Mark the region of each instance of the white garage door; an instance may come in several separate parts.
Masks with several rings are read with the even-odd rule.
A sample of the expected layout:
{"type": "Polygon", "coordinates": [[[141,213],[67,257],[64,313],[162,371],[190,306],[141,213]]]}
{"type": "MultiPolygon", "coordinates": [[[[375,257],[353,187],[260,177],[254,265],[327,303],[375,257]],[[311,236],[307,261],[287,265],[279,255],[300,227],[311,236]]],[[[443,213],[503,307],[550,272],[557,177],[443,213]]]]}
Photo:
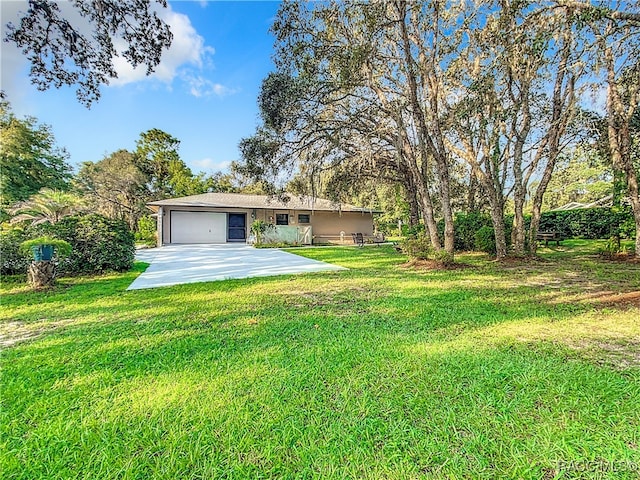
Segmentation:
{"type": "Polygon", "coordinates": [[[204,243],[226,243],[227,236],[226,213],[200,212],[193,212],[171,211],[171,243],[195,244],[204,243]]]}

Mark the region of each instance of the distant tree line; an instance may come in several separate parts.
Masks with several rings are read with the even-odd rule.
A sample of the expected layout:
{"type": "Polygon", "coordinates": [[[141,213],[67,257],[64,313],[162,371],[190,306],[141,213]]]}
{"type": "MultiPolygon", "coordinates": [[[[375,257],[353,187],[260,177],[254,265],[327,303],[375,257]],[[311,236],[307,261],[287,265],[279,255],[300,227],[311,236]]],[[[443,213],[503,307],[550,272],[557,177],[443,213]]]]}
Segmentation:
{"type": "Polygon", "coordinates": [[[260,184],[250,184],[242,177],[232,173],[194,174],[179,156],[180,141],[166,132],[154,129],[141,133],[133,151],[119,149],[99,160],[83,162],[75,174],[69,163],[69,154],[57,145],[50,126],[40,124],[34,117],[19,118],[13,113],[7,100],[0,104],[0,165],[1,171],[0,211],[1,221],[11,220],[14,224],[56,223],[63,217],[82,212],[98,213],[110,219],[123,220],[133,232],[139,231],[139,221],[147,219],[151,211],[145,206],[150,201],[198,194],[207,192],[262,191],[260,184]]]}

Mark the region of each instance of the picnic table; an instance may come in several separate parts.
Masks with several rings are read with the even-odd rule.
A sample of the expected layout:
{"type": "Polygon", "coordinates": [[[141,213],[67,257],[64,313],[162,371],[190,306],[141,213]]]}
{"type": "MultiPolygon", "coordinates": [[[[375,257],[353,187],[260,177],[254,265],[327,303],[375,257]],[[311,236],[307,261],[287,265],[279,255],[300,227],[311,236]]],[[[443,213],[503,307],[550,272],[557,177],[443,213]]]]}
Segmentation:
{"type": "Polygon", "coordinates": [[[562,239],[559,233],[554,231],[539,231],[536,236],[536,240],[545,242],[545,246],[548,246],[549,241],[555,241],[557,246],[559,246],[562,239]]]}

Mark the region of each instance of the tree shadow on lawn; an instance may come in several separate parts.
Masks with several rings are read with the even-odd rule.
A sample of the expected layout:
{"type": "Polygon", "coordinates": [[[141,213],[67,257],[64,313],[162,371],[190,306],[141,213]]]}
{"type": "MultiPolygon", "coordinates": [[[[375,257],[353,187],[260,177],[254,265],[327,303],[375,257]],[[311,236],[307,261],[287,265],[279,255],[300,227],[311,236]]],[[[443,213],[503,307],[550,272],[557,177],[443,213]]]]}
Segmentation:
{"type": "MultiPolygon", "coordinates": [[[[215,429],[230,432],[229,438],[268,438],[280,446],[302,441],[309,448],[306,458],[320,465],[347,465],[352,461],[325,449],[359,439],[363,465],[373,465],[382,460],[392,472],[396,462],[408,462],[403,470],[437,473],[442,466],[453,475],[482,470],[487,462],[517,476],[534,471],[545,475],[557,460],[571,460],[576,451],[588,451],[608,459],[634,454],[625,443],[637,426],[627,420],[637,411],[638,397],[629,397],[631,377],[591,366],[577,360],[549,331],[563,325],[566,332],[581,327],[582,316],[594,314],[593,304],[577,302],[570,296],[584,291],[585,285],[578,282],[568,294],[566,285],[540,290],[535,277],[526,285],[514,286],[526,273],[505,277],[491,272],[410,272],[391,270],[378,278],[353,272],[266,278],[178,286],[148,291],[123,292],[128,282],[103,279],[81,294],[72,287],[57,295],[35,295],[21,306],[53,307],[78,298],[83,300],[51,314],[53,321],[78,320],[38,339],[4,351],[5,398],[17,423],[11,423],[9,444],[37,460],[24,471],[62,460],[62,456],[45,459],[25,434],[64,417],[65,423],[86,431],[86,416],[96,419],[90,447],[118,463],[147,455],[155,465],[155,451],[186,452],[195,433],[210,439],[209,455],[221,455],[219,464],[239,469],[254,467],[262,472],[274,465],[293,471],[299,466],[263,444],[221,444],[215,429]],[[160,433],[168,428],[184,435],[184,441],[171,445],[160,433]],[[40,419],[28,411],[46,397],[49,406],[40,419]],[[166,416],[183,420],[167,424],[166,416]],[[327,282],[327,277],[339,279],[340,283],[327,282]]],[[[78,451],[78,441],[61,437],[67,449],[78,451]]],[[[164,468],[175,456],[162,454],[164,468]]],[[[608,287],[601,278],[596,288],[608,287]]]]}
{"type": "MultiPolygon", "coordinates": [[[[383,270],[381,275],[372,275],[362,270],[248,279],[185,285],[129,292],[124,291],[137,271],[116,278],[84,279],[63,290],[54,292],[35,292],[16,297],[7,307],[14,307],[11,321],[19,323],[37,322],[41,324],[61,322],[69,329],[74,319],[85,319],[83,323],[110,324],[121,320],[139,322],[171,319],[170,324],[198,323],[225,317],[219,310],[228,311],[232,318],[237,315],[236,307],[245,305],[254,312],[250,318],[267,317],[263,305],[273,305],[286,309],[286,316],[316,316],[346,320],[357,325],[372,325],[401,332],[405,329],[423,328],[430,331],[454,325],[466,328],[478,328],[489,324],[546,317],[553,321],[565,319],[593,308],[599,300],[620,294],[625,300],[634,299],[633,280],[614,282],[605,275],[596,280],[586,279],[583,272],[573,269],[558,270],[550,267],[500,272],[494,268],[465,271],[406,271],[399,267],[383,270]]],[[[611,301],[604,304],[611,308],[611,301]]]]}
{"type": "Polygon", "coordinates": [[[2,292],[3,304],[9,307],[16,307],[37,302],[57,301],[59,297],[67,295],[66,299],[85,304],[92,303],[97,298],[102,298],[107,295],[125,291],[128,286],[142,273],[148,268],[149,264],[141,262],[136,262],[130,271],[124,272],[109,272],[89,276],[83,275],[59,277],[52,288],[37,290],[32,289],[26,282],[26,277],[14,276],[14,281],[3,285],[2,292]]]}
{"type": "MultiPolygon", "coordinates": [[[[51,322],[66,321],[64,327],[3,352],[3,394],[12,423],[6,425],[8,451],[21,452],[14,471],[34,478],[43,472],[101,465],[120,472],[143,467],[185,475],[178,458],[193,457],[192,472],[213,464],[210,477],[234,472],[282,475],[310,465],[315,473],[329,467],[338,479],[359,465],[388,478],[404,474],[468,476],[469,472],[504,471],[512,478],[555,476],[557,461],[574,461],[581,451],[600,458],[635,458],[638,449],[628,444],[637,431],[637,369],[618,373],[577,359],[563,343],[575,330],[618,319],[630,324],[635,311],[599,312],[587,299],[595,292],[613,287],[604,271],[586,285],[581,268],[560,271],[552,264],[536,271],[508,273],[487,269],[447,272],[415,272],[370,268],[346,272],[238,280],[124,292],[131,279],[101,279],[91,285],[75,285],[56,293],[16,296],[12,305],[15,315],[26,322],[42,320],[43,310],[51,322]],[[55,422],[66,425],[54,433],[64,455],[49,455],[37,442],[55,422]],[[85,432],[83,439],[72,437],[71,431],[85,432]],[[539,284],[541,276],[559,282],[539,284]],[[353,445],[351,457],[341,453],[353,445]]],[[[613,286],[617,292],[628,293],[635,285],[634,276],[613,286]]]]}
{"type": "MultiPolygon", "coordinates": [[[[552,264],[499,272],[494,265],[469,271],[409,271],[395,267],[374,271],[380,275],[371,275],[368,269],[300,275],[269,277],[185,285],[129,292],[123,290],[146,265],[137,264],[137,271],[113,278],[75,279],[67,288],[54,292],[36,292],[15,297],[8,307],[14,306],[11,326],[20,334],[20,327],[25,325],[24,340],[57,330],[73,344],[77,339],[73,332],[79,329],[90,336],[103,334],[111,339],[175,331],[188,337],[191,332],[198,335],[221,328],[251,328],[258,324],[299,334],[311,326],[345,334],[359,328],[369,336],[389,333],[398,336],[417,333],[434,338],[458,334],[505,322],[550,322],[567,321],[600,305],[612,308],[611,298],[637,299],[633,289],[634,277],[616,282],[605,272],[594,279],[587,279],[581,267],[558,269],[552,264]]],[[[372,249],[366,254],[379,259],[381,252],[372,249]]],[[[625,301],[624,308],[635,308],[635,304],[625,301]]]]}
{"type": "MultiPolygon", "coordinates": [[[[584,451],[595,457],[623,459],[636,453],[628,443],[638,429],[632,419],[640,406],[625,377],[568,360],[563,351],[549,345],[495,344],[454,346],[447,342],[424,347],[414,332],[374,334],[360,324],[347,334],[329,328],[335,321],[328,319],[317,328],[305,319],[273,319],[274,312],[265,307],[257,316],[272,319],[241,329],[202,329],[171,326],[171,321],[162,322],[146,333],[124,325],[112,337],[107,330],[86,327],[64,333],[72,341],[60,345],[51,338],[23,347],[25,355],[11,355],[4,375],[9,379],[6,396],[13,417],[22,420],[9,425],[8,448],[22,450],[24,472],[35,474],[55,463],[74,462],[85,471],[101,463],[117,472],[149,461],[153,470],[186,474],[174,461],[187,455],[194,475],[212,456],[224,471],[292,473],[312,463],[316,471],[334,472],[334,478],[345,478],[346,469],[364,465],[370,473],[380,467],[382,478],[401,473],[467,475],[471,472],[501,471],[513,478],[539,478],[562,460],[574,460],[584,451]],[[65,429],[59,432],[60,454],[46,453],[34,442],[48,426],[64,416],[65,429]],[[46,395],[49,407],[39,413],[29,409],[46,395]],[[196,440],[206,446],[195,455],[188,455],[196,440]],[[83,439],[64,436],[73,431],[85,432],[83,439]],[[83,448],[98,453],[83,458],[83,448]]],[[[249,309],[239,313],[247,318],[257,313],[249,309]]]]}
{"type": "MultiPolygon", "coordinates": [[[[505,322],[546,324],[572,320],[575,316],[593,310],[589,305],[550,302],[543,297],[531,296],[523,303],[522,293],[508,287],[449,289],[422,289],[418,284],[394,291],[373,292],[365,287],[354,291],[352,287],[321,291],[322,278],[306,278],[303,286],[296,282],[298,290],[278,291],[283,279],[269,279],[266,284],[274,284],[274,289],[266,288],[265,279],[234,284],[204,284],[197,288],[182,286],[153,291],[146,295],[126,294],[109,299],[108,305],[77,305],[62,312],[63,328],[49,333],[42,341],[25,346],[26,351],[36,352],[45,357],[54,352],[72,357],[75,351],[83,351],[82,361],[92,365],[112,365],[118,370],[125,358],[143,353],[141,359],[148,355],[151,360],[141,362],[143,372],[148,371],[155,359],[179,351],[182,356],[198,355],[202,349],[217,351],[227,349],[241,353],[252,348],[254,343],[266,348],[312,344],[329,336],[346,344],[364,342],[374,343],[382,337],[395,338],[403,342],[419,339],[429,342],[448,340],[505,322]],[[250,290],[259,286],[261,294],[250,290]],[[239,297],[233,297],[237,290],[242,290],[239,297]],[[160,300],[163,306],[152,307],[160,300]]],[[[75,368],[73,361],[64,365],[75,368]]]]}

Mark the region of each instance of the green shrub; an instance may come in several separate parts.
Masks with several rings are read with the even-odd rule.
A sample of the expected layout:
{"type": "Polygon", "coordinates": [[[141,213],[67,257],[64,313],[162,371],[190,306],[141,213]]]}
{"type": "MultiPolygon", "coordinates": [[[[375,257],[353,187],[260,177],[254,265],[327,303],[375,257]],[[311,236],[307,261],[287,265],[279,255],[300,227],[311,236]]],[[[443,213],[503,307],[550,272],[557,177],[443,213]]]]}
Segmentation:
{"type": "Polygon", "coordinates": [[[609,258],[613,258],[617,254],[621,252],[621,242],[619,236],[611,236],[607,241],[603,247],[599,250],[599,254],[605,257],[609,258]]]}
{"type": "Polygon", "coordinates": [[[137,224],[138,230],[135,234],[135,240],[142,243],[146,246],[153,247],[157,246],[157,242],[156,231],[157,223],[152,217],[148,216],[143,216],[138,220],[137,224]]]}
{"type": "Polygon", "coordinates": [[[257,218],[252,224],[250,228],[251,233],[255,236],[255,245],[260,246],[263,242],[263,236],[265,232],[269,229],[273,227],[273,225],[266,222],[257,218]]]}
{"type": "Polygon", "coordinates": [[[408,239],[401,243],[402,252],[411,259],[425,260],[432,257],[434,251],[429,238],[424,235],[420,235],[415,238],[408,239]]]}
{"type": "Polygon", "coordinates": [[[9,226],[0,229],[0,274],[7,275],[24,274],[31,260],[31,255],[23,253],[20,249],[20,244],[29,238],[23,229],[9,226]]]}
{"type": "Polygon", "coordinates": [[[421,223],[418,224],[414,226],[402,225],[401,232],[402,236],[412,238],[416,238],[425,234],[425,226],[421,223]]]}
{"type": "Polygon", "coordinates": [[[609,207],[598,207],[594,208],[544,212],[541,216],[539,231],[554,231],[560,233],[563,238],[606,239],[613,235],[619,235],[629,238],[635,235],[635,229],[631,212],[629,208],[609,207]]]}
{"type": "Polygon", "coordinates": [[[454,258],[453,254],[449,253],[442,249],[437,250],[432,247],[429,237],[422,235],[418,236],[418,237],[406,240],[400,244],[400,250],[411,260],[434,260],[446,266],[450,265],[454,263],[454,258]]]}
{"type": "MultiPolygon", "coordinates": [[[[615,235],[624,238],[633,238],[635,234],[635,223],[629,208],[610,208],[600,207],[598,208],[544,212],[541,216],[539,231],[554,231],[559,233],[562,238],[572,238],[605,239],[615,235]]],[[[495,255],[495,239],[493,233],[493,224],[490,216],[484,212],[476,212],[460,213],[456,214],[454,221],[454,246],[457,251],[483,251],[495,255]]],[[[511,248],[514,215],[510,214],[504,216],[505,236],[507,248],[511,248]]],[[[441,239],[444,231],[444,223],[441,219],[438,223],[438,231],[441,239]]],[[[530,216],[525,216],[525,227],[528,231],[530,223],[530,216]]],[[[405,229],[405,235],[415,233],[405,229]]],[[[528,243],[528,234],[524,240],[528,243]]]]}
{"type": "Polygon", "coordinates": [[[441,263],[446,266],[452,265],[454,262],[454,255],[444,250],[435,250],[433,253],[433,259],[436,261],[441,263]]]}
{"type": "MultiPolygon", "coordinates": [[[[482,227],[488,227],[493,228],[492,220],[489,214],[477,211],[465,213],[457,213],[454,220],[454,247],[456,251],[482,251],[477,245],[475,240],[476,234],[482,227]]],[[[508,249],[511,244],[511,235],[513,228],[513,215],[505,215],[504,219],[505,239],[508,249]]],[[[443,239],[444,231],[444,220],[439,220],[438,225],[439,234],[443,239]]]]}
{"type": "Polygon", "coordinates": [[[474,244],[476,250],[488,253],[492,255],[496,255],[496,251],[495,232],[493,227],[487,226],[482,226],[475,234],[474,244]]]}
{"type": "Polygon", "coordinates": [[[301,245],[297,243],[276,242],[272,242],[264,243],[265,242],[258,244],[259,243],[254,244],[255,249],[256,248],[283,248],[300,247],[301,245]]]}
{"type": "Polygon", "coordinates": [[[116,271],[126,271],[132,267],[135,257],[135,249],[134,236],[125,222],[120,220],[113,220],[97,214],[90,215],[66,217],[56,224],[40,226],[46,233],[66,241],[72,246],[72,253],[60,262],[59,267],[61,272],[69,274],[88,273],[100,273],[111,270],[116,271]]]}
{"type": "MultiPolygon", "coordinates": [[[[473,212],[456,214],[454,221],[454,246],[457,251],[473,251],[476,249],[475,240],[475,235],[478,230],[485,226],[492,226],[490,215],[475,211],[473,212]]],[[[444,229],[444,222],[442,228],[444,229]]]]}
{"type": "Polygon", "coordinates": [[[620,237],[629,239],[635,237],[635,233],[636,229],[635,221],[633,215],[629,214],[627,218],[622,221],[618,227],[618,233],[620,237]]]}

